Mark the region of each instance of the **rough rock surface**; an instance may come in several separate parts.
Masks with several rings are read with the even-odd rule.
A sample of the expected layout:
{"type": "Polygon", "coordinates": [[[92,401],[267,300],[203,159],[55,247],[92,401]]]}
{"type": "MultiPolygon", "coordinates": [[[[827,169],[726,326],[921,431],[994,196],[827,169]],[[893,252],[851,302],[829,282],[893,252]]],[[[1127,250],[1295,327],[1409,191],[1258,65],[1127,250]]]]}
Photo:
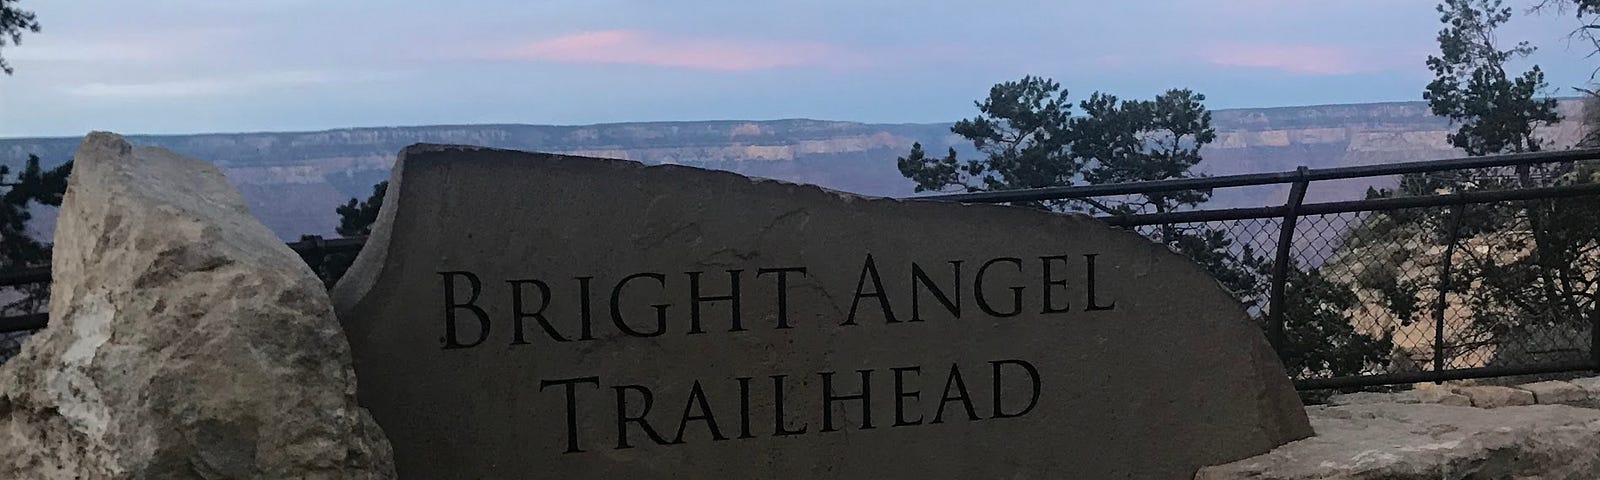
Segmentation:
{"type": "Polygon", "coordinates": [[[1317,436],[1284,445],[1268,454],[1200,470],[1195,480],[1460,480],[1467,479],[1592,480],[1600,476],[1600,411],[1561,405],[1519,406],[1489,409],[1423,404],[1365,404],[1307,409],[1317,436]]]}
{"type": "Polygon", "coordinates": [[[1581,387],[1565,381],[1552,380],[1521,385],[1517,387],[1533,394],[1537,403],[1542,404],[1571,404],[1584,402],[1589,400],[1589,394],[1581,387]]]}
{"type": "Polygon", "coordinates": [[[1533,393],[1515,388],[1499,386],[1471,386],[1454,389],[1455,393],[1468,397],[1471,401],[1473,406],[1480,408],[1498,408],[1512,406],[1530,405],[1535,404],[1536,400],[1533,393]]]}
{"type": "Polygon", "coordinates": [[[1472,406],[1471,399],[1463,395],[1458,394],[1444,388],[1421,388],[1396,394],[1395,398],[1398,403],[1424,403],[1466,407],[1472,406]]]}
{"type": "Polygon", "coordinates": [[[1600,377],[1585,377],[1587,378],[1572,379],[1569,383],[1584,389],[1588,394],[1590,398],[1600,399],[1600,377]]]}
{"type": "Polygon", "coordinates": [[[1334,395],[1328,399],[1328,405],[1352,405],[1382,403],[1392,403],[1398,401],[1397,396],[1389,393],[1375,392],[1357,392],[1353,393],[1334,395]]]}
{"type": "Polygon", "coordinates": [[[91,132],[76,152],[74,172],[57,225],[50,326],[32,338],[19,356],[0,367],[0,479],[235,479],[258,478],[347,479],[393,478],[392,453],[379,428],[355,402],[356,385],[348,346],[319,282],[297,256],[249,214],[240,196],[211,164],[156,148],[132,148],[120,136],[91,132]]]}

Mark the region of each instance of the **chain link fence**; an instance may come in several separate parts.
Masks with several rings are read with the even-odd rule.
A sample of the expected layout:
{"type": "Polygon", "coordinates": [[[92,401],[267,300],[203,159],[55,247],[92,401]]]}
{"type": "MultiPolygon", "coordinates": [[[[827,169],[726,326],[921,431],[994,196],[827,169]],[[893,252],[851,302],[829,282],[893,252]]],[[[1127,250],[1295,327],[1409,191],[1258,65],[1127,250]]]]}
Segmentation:
{"type": "MultiPolygon", "coordinates": [[[[1289,373],[1304,385],[1317,385],[1316,380],[1447,371],[1559,368],[1593,361],[1592,317],[1600,268],[1600,196],[1472,203],[1375,211],[1350,211],[1299,216],[1295,225],[1284,292],[1285,345],[1278,345],[1281,354],[1318,350],[1324,361],[1307,363],[1289,373]],[[1349,331],[1331,331],[1317,316],[1335,316],[1349,331]]],[[[1271,273],[1266,269],[1281,240],[1283,218],[1250,218],[1128,227],[1155,241],[1162,241],[1164,228],[1183,232],[1224,231],[1236,265],[1212,274],[1246,274],[1249,280],[1226,285],[1264,329],[1269,319],[1271,273]]]]}
{"type": "Polygon", "coordinates": [[[1265,332],[1300,390],[1315,390],[1596,370],[1600,365],[1600,337],[1593,327],[1600,293],[1600,168],[1593,164],[1600,152],[1589,150],[1526,154],[1151,182],[932,196],[937,200],[1031,205],[1080,203],[1100,206],[1156,193],[1258,186],[1291,186],[1284,204],[1255,207],[1104,216],[1100,219],[1135,231],[1196,261],[1237,297],[1265,332]],[[1305,204],[1305,192],[1313,182],[1354,180],[1394,186],[1372,190],[1361,200],[1305,204]]]}

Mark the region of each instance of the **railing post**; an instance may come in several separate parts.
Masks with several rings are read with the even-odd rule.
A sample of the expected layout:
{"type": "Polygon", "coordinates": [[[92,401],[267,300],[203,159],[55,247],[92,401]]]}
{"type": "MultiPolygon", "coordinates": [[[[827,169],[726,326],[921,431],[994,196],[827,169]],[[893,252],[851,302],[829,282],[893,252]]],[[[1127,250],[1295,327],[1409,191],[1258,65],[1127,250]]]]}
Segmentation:
{"type": "Polygon", "coordinates": [[[1448,306],[1447,295],[1453,287],[1453,258],[1458,242],[1460,225],[1468,205],[1464,204],[1456,207],[1452,210],[1448,225],[1447,244],[1443,255],[1438,293],[1434,314],[1435,329],[1433,366],[1435,372],[1445,371],[1445,339],[1444,324],[1446,311],[1448,306]]]}
{"type": "Polygon", "coordinates": [[[305,248],[303,251],[297,252],[307,264],[314,272],[320,272],[320,268],[326,254],[324,247],[324,239],[319,235],[302,235],[297,243],[305,248]]]}
{"type": "Polygon", "coordinates": [[[1302,166],[1297,169],[1298,179],[1292,184],[1286,204],[1273,266],[1269,297],[1268,324],[1268,340],[1281,360],[1285,358],[1284,348],[1286,341],[1284,310],[1286,309],[1285,290],[1290,263],[1292,259],[1293,239],[1300,207],[1303,203],[1309,182],[1306,178],[1308,167],[1302,166]]]}
{"type": "Polygon", "coordinates": [[[1597,288],[1591,300],[1591,304],[1589,312],[1589,326],[1591,330],[1591,334],[1590,357],[1593,370],[1600,371],[1600,288],[1597,288]]]}

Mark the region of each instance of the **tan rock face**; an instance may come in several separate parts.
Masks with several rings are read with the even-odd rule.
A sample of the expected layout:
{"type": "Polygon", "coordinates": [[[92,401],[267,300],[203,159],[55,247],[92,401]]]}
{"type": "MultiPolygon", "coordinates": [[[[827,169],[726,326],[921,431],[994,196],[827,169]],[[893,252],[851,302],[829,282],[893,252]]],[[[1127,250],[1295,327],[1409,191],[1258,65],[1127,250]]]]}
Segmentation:
{"type": "Polygon", "coordinates": [[[347,344],[317,279],[297,256],[250,216],[239,195],[211,164],[156,148],[133,149],[117,135],[93,132],[79,147],[69,188],[57,225],[50,327],[33,337],[20,355],[0,367],[0,478],[142,479],[287,478],[330,479],[394,477],[389,448],[377,426],[355,402],[355,384],[347,344]]]}
{"type": "Polygon", "coordinates": [[[1561,405],[1514,406],[1490,410],[1439,405],[1390,403],[1308,408],[1317,436],[1287,444],[1268,454],[1200,470],[1194,480],[1418,480],[1465,479],[1590,480],[1600,477],[1600,411],[1561,405]]]}
{"type": "Polygon", "coordinates": [[[1587,377],[1573,380],[1569,382],[1585,390],[1588,396],[1593,399],[1600,399],[1600,377],[1587,377]]]}
{"type": "Polygon", "coordinates": [[[1536,403],[1536,399],[1532,393],[1525,390],[1500,386],[1471,386],[1453,389],[1455,393],[1468,397],[1471,401],[1473,406],[1480,408],[1497,408],[1511,406],[1531,405],[1536,403]]]}
{"type": "Polygon", "coordinates": [[[1398,396],[1390,393],[1368,392],[1356,392],[1354,393],[1334,395],[1328,399],[1328,405],[1352,405],[1382,403],[1391,403],[1399,400],[1398,396]]]}
{"type": "Polygon", "coordinates": [[[1094,478],[1189,479],[1198,467],[1254,455],[1310,433],[1297,397],[1259,330],[1235,300],[1195,265],[1157,244],[1088,219],[1020,208],[876,199],[692,168],[465,147],[413,146],[402,153],[375,233],[333,296],[354,348],[363,405],[371,409],[393,442],[399,473],[409,478],[803,478],[807,479],[1094,478]]]}
{"type": "Polygon", "coordinates": [[[1589,400],[1589,394],[1580,386],[1564,381],[1551,380],[1520,385],[1516,388],[1530,392],[1534,396],[1536,402],[1540,404],[1565,404],[1580,403],[1589,400]]]}
{"type": "Polygon", "coordinates": [[[1414,403],[1439,404],[1453,406],[1472,406],[1471,398],[1453,392],[1445,388],[1421,388],[1401,393],[1396,395],[1397,401],[1401,403],[1414,403]]]}

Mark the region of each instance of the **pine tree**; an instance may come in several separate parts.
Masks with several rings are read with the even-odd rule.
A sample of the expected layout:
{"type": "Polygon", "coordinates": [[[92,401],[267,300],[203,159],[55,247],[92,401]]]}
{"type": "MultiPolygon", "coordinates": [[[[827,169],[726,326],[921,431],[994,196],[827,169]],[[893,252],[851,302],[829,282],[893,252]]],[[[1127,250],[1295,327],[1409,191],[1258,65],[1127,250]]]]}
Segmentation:
{"type": "MultiPolygon", "coordinates": [[[[363,202],[352,197],[345,205],[338,206],[335,210],[340,217],[340,223],[336,230],[339,235],[346,237],[364,236],[371,234],[371,226],[376,220],[389,183],[384,181],[373,186],[373,193],[363,202]]],[[[318,261],[314,262],[318,275],[330,289],[338,281],[353,263],[357,253],[333,253],[325,255],[318,261]]]]}
{"type": "MultiPolygon", "coordinates": [[[[20,44],[24,32],[38,33],[41,29],[35,14],[31,11],[23,10],[16,5],[20,0],[0,0],[0,47],[4,47],[7,43],[7,38],[12,45],[20,44]]],[[[13,74],[13,69],[4,58],[0,56],[0,71],[8,75],[13,74]]]]}
{"type": "MultiPolygon", "coordinates": [[[[1411,245],[1408,262],[1431,274],[1425,277],[1394,275],[1365,275],[1361,284],[1381,294],[1385,309],[1402,324],[1431,320],[1453,305],[1469,308],[1470,315],[1443,346],[1446,361],[1492,345],[1498,358],[1523,354],[1529,342],[1542,343],[1574,333],[1556,335],[1551,332],[1573,329],[1594,314],[1594,295],[1600,287],[1600,258],[1592,253],[1600,235],[1600,199],[1579,197],[1508,203],[1465,205],[1424,211],[1404,210],[1372,214],[1360,228],[1369,243],[1411,245]],[[1443,282],[1447,264],[1450,276],[1463,281],[1443,282]],[[1437,256],[1420,252],[1439,250],[1437,256]]],[[[1496,32],[1512,18],[1512,10],[1499,0],[1446,0],[1437,7],[1443,27],[1437,35],[1440,52],[1426,60],[1435,77],[1422,94],[1434,113],[1449,118],[1457,128],[1448,137],[1451,144],[1473,156],[1536,152],[1546,148],[1536,129],[1559,121],[1555,100],[1543,95],[1548,86],[1537,64],[1520,73],[1509,72],[1509,65],[1534,53],[1534,47],[1523,41],[1506,48],[1499,45],[1496,32]]],[[[1593,182],[1593,166],[1569,164],[1405,175],[1397,188],[1368,191],[1371,198],[1549,186],[1593,182]]]]}
{"type": "MultiPolygon", "coordinates": [[[[982,157],[962,160],[953,148],[943,157],[929,157],[920,144],[914,144],[909,154],[896,160],[902,174],[917,183],[916,191],[977,192],[1088,184],[1124,183],[1200,177],[1193,168],[1202,161],[1201,148],[1217,138],[1204,96],[1186,89],[1169,90],[1151,100],[1123,100],[1097,91],[1076,105],[1083,113],[1074,117],[1067,92],[1052,80],[1031,76],[991,87],[988,97],[975,103],[980,115],[954,123],[950,131],[970,141],[982,157]]],[[[1292,374],[1353,374],[1386,360],[1391,345],[1387,336],[1373,337],[1356,331],[1345,321],[1342,328],[1334,318],[1354,296],[1348,286],[1323,280],[1319,273],[1293,269],[1293,278],[1300,279],[1289,287],[1294,301],[1285,306],[1288,341],[1279,352],[1292,374]]],[[[1145,233],[1147,237],[1189,257],[1215,277],[1253,312],[1262,313],[1270,262],[1249,245],[1237,243],[1227,231],[1209,226],[1168,224],[1145,233]]],[[[1054,200],[1022,203],[1027,207],[1064,211],[1075,210],[1117,215],[1173,212],[1198,207],[1210,199],[1210,191],[1152,192],[1115,198],[1054,200]]]]}

